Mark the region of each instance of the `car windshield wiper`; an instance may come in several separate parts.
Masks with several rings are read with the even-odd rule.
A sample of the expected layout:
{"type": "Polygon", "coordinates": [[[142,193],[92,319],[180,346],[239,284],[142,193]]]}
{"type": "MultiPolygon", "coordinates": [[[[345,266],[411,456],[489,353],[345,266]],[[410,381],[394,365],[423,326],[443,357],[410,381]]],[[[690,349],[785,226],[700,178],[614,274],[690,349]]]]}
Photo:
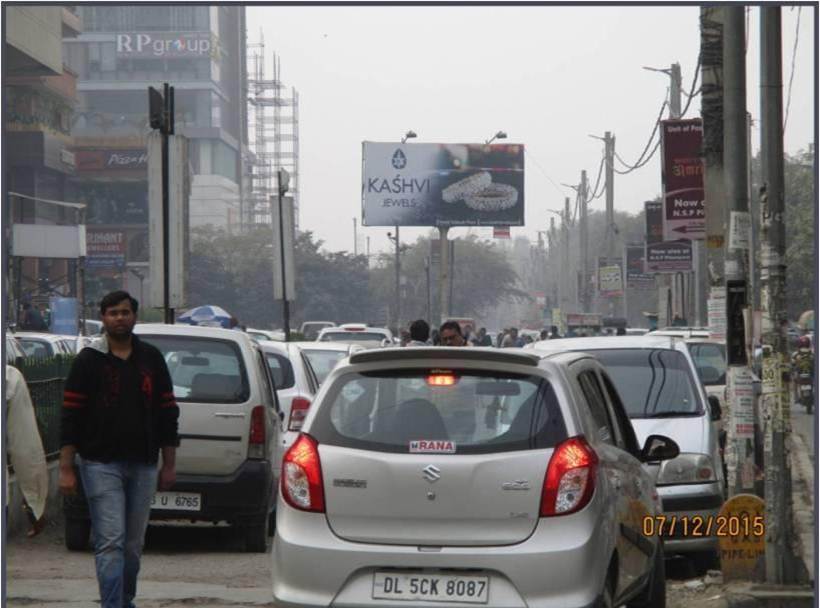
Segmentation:
{"type": "Polygon", "coordinates": [[[697,411],[665,411],[663,412],[656,412],[654,413],[636,417],[637,418],[669,418],[683,416],[697,416],[701,413],[697,411]]]}

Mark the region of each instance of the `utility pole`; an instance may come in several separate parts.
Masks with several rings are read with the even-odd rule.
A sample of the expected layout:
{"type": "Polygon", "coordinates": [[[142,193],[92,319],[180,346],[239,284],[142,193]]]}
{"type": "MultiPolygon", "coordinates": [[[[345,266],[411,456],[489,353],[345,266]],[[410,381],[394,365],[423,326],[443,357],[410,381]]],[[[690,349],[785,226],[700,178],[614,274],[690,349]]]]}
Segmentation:
{"type": "Polygon", "coordinates": [[[431,291],[431,282],[430,269],[431,263],[430,256],[426,256],[424,263],[426,282],[426,312],[427,310],[426,318],[428,322],[432,322],[432,314],[431,291]]]}
{"type": "Polygon", "coordinates": [[[439,290],[441,323],[447,320],[450,314],[450,307],[448,283],[449,267],[449,247],[447,235],[448,231],[448,227],[439,227],[439,246],[440,252],[439,285],[439,290]]]}
{"type": "Polygon", "coordinates": [[[761,287],[763,291],[763,401],[765,444],[766,553],[766,578],[768,583],[781,584],[797,582],[798,567],[791,543],[793,538],[791,473],[788,460],[791,429],[790,410],[789,353],[786,333],[787,317],[785,302],[786,280],[786,258],[783,141],[781,7],[764,5],[761,10],[761,147],[764,159],[761,195],[761,226],[763,234],[761,287]]]}
{"type": "MultiPolygon", "coordinates": [[[[606,202],[606,246],[607,266],[614,257],[614,237],[613,233],[614,221],[614,166],[615,138],[608,130],[605,134],[605,180],[606,202]]],[[[609,299],[609,316],[614,316],[614,305],[611,299],[609,299]]]]}
{"type": "MultiPolygon", "coordinates": [[[[680,63],[672,63],[669,70],[670,80],[669,105],[669,117],[672,119],[678,119],[682,118],[682,81],[680,63]]],[[[688,319],[686,308],[681,295],[683,291],[683,273],[675,273],[666,277],[671,280],[670,286],[672,291],[673,311],[677,310],[682,318],[688,319]]]]}
{"type": "Polygon", "coordinates": [[[754,409],[751,373],[749,369],[746,349],[744,311],[748,301],[748,232],[740,238],[734,238],[740,231],[732,227],[748,226],[749,209],[747,171],[745,32],[744,6],[725,5],[723,58],[724,68],[724,121],[723,128],[726,195],[730,210],[730,228],[725,250],[725,270],[727,330],[726,335],[728,372],[727,377],[727,393],[731,418],[728,430],[727,466],[729,473],[729,487],[732,494],[754,491],[754,409]]]}
{"type": "Polygon", "coordinates": [[[581,176],[581,181],[578,195],[580,198],[580,205],[579,218],[581,274],[581,290],[582,312],[590,312],[589,285],[589,246],[588,223],[588,184],[586,171],[582,169],[581,176]]]}
{"type": "Polygon", "coordinates": [[[565,315],[569,311],[571,298],[569,260],[570,252],[569,233],[570,211],[570,200],[567,196],[565,199],[565,207],[562,216],[562,252],[560,273],[561,279],[561,308],[565,315]]]}
{"type": "Polygon", "coordinates": [[[357,220],[354,216],[353,221],[353,236],[354,252],[354,256],[358,256],[357,241],[357,220]]]}
{"type": "Polygon", "coordinates": [[[396,331],[400,332],[401,328],[400,323],[401,293],[400,292],[400,237],[399,226],[395,225],[395,237],[388,233],[388,237],[394,242],[395,248],[395,257],[394,261],[395,275],[395,317],[396,331]]]}
{"type": "MultiPolygon", "coordinates": [[[[550,228],[548,234],[549,258],[549,263],[550,273],[553,291],[552,298],[552,308],[560,308],[561,304],[560,295],[560,288],[559,281],[556,270],[556,250],[558,243],[557,232],[555,224],[555,217],[550,217],[550,228]]],[[[555,320],[553,320],[554,325],[560,324],[555,320]]]]}

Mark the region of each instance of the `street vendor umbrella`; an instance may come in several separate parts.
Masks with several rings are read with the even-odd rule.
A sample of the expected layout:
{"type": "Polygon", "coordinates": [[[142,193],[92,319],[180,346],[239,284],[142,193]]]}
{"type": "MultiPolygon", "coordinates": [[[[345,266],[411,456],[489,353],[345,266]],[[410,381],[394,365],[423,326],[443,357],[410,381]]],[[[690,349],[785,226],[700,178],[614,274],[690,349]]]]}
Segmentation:
{"type": "Polygon", "coordinates": [[[232,315],[219,306],[205,305],[188,310],[177,318],[179,322],[194,325],[219,327],[230,328],[230,324],[232,315]]]}
{"type": "Polygon", "coordinates": [[[798,325],[805,331],[809,331],[814,330],[814,311],[810,310],[803,312],[800,316],[798,320],[798,325]]]}

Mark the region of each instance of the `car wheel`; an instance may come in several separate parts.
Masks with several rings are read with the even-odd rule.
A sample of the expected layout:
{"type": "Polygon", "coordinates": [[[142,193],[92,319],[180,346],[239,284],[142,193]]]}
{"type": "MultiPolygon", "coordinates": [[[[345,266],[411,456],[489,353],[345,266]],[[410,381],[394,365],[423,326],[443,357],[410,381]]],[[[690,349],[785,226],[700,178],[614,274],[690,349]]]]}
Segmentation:
{"type": "Polygon", "coordinates": [[[268,515],[261,517],[261,522],[244,526],[245,546],[245,551],[252,553],[263,553],[267,551],[269,547],[270,537],[269,531],[270,527],[269,522],[270,522],[268,515]]]}
{"type": "Polygon", "coordinates": [[[691,562],[697,576],[701,576],[705,574],[710,570],[719,568],[719,563],[717,551],[702,551],[689,554],[691,562]]]}
{"type": "Polygon", "coordinates": [[[89,541],[91,529],[91,524],[90,520],[78,519],[72,519],[66,518],[64,526],[65,540],[66,549],[73,551],[86,551],[89,547],[89,541]]]}
{"type": "Polygon", "coordinates": [[[635,600],[627,604],[627,608],[666,608],[666,590],[665,567],[663,548],[659,546],[654,560],[652,573],[646,590],[635,600]]]}

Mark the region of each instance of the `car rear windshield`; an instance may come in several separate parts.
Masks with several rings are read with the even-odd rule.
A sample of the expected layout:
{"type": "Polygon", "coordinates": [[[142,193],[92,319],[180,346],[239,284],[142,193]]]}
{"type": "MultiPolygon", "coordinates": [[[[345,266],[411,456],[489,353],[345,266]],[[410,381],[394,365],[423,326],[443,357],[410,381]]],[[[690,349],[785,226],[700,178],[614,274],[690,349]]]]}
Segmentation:
{"type": "Polygon", "coordinates": [[[158,348],[165,358],[172,379],[176,400],[182,402],[215,403],[243,403],[249,399],[250,393],[248,376],[240,349],[234,342],[210,338],[179,336],[140,335],[140,338],[158,348]]]}
{"type": "Polygon", "coordinates": [[[698,390],[690,373],[689,365],[683,353],[668,349],[607,349],[594,352],[610,373],[630,418],[646,418],[702,414],[698,390]]]}
{"type": "Polygon", "coordinates": [[[415,369],[346,374],[333,383],[309,432],[320,442],[345,447],[397,453],[488,453],[553,447],[566,438],[566,429],[557,398],[549,382],[535,376],[478,371],[415,369]]]}
{"type": "Polygon", "coordinates": [[[339,351],[313,350],[302,350],[315,374],[319,384],[322,384],[338,362],[347,356],[347,352],[339,351]]]}
{"type": "Polygon", "coordinates": [[[320,341],[363,342],[380,342],[388,337],[385,335],[380,333],[359,331],[350,331],[348,332],[327,332],[323,334],[320,341]]]}
{"type": "Polygon", "coordinates": [[[703,384],[707,386],[718,386],[726,384],[726,356],[725,345],[721,344],[701,342],[702,343],[689,343],[688,347],[696,366],[698,373],[703,384]]]}

